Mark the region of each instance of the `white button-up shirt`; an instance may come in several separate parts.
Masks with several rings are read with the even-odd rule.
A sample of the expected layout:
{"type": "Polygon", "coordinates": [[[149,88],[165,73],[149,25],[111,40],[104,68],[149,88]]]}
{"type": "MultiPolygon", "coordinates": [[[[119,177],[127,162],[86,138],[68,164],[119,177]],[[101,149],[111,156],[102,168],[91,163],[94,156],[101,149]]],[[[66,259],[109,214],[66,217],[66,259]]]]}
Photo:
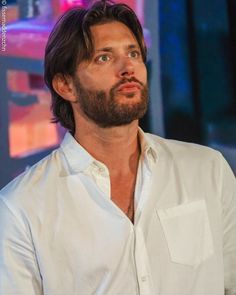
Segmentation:
{"type": "Polygon", "coordinates": [[[13,181],[0,192],[0,295],[224,295],[236,295],[236,182],[232,172],[223,158],[219,153],[208,148],[197,145],[168,140],[152,135],[143,133],[140,129],[139,134],[141,142],[142,153],[139,164],[135,193],[135,220],[133,225],[122,211],[111,201],[109,171],[105,165],[95,159],[75,141],[68,132],[60,147],[47,157],[13,181]]]}

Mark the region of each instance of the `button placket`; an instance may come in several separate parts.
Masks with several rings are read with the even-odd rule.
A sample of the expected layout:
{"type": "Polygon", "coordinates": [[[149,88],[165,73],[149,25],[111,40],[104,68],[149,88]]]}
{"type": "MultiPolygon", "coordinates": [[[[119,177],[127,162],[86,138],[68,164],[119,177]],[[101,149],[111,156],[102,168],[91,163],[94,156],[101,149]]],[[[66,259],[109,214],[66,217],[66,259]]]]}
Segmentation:
{"type": "Polygon", "coordinates": [[[104,165],[103,164],[95,162],[93,162],[93,168],[92,173],[95,180],[98,186],[102,192],[104,192],[105,196],[110,198],[110,183],[109,172],[107,168],[102,166],[104,165]]]}
{"type": "Polygon", "coordinates": [[[135,233],[136,237],[135,252],[135,257],[137,269],[138,281],[139,281],[140,295],[153,295],[153,291],[152,282],[150,279],[149,270],[149,265],[147,252],[143,235],[141,228],[137,227],[136,226],[135,233]]]}

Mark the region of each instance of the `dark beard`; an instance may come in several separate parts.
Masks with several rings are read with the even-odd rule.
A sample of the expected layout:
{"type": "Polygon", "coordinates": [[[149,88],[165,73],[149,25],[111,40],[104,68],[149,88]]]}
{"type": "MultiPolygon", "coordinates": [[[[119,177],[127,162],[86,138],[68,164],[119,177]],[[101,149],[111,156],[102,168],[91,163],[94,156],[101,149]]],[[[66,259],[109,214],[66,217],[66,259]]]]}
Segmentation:
{"type": "MultiPolygon", "coordinates": [[[[126,79],[128,78],[123,79],[112,87],[108,96],[103,90],[97,91],[89,90],[83,87],[77,77],[74,78],[74,83],[77,93],[78,98],[77,102],[79,103],[82,110],[87,117],[93,121],[99,126],[103,128],[106,128],[124,125],[128,124],[135,120],[142,118],[146,112],[148,104],[148,87],[136,79],[134,78],[126,79]],[[121,85],[128,82],[135,82],[141,84],[141,97],[139,102],[135,103],[127,104],[123,104],[116,101],[116,95],[117,97],[116,89],[121,85]]],[[[136,95],[133,93],[128,93],[126,96],[127,98],[131,99],[136,95]]]]}

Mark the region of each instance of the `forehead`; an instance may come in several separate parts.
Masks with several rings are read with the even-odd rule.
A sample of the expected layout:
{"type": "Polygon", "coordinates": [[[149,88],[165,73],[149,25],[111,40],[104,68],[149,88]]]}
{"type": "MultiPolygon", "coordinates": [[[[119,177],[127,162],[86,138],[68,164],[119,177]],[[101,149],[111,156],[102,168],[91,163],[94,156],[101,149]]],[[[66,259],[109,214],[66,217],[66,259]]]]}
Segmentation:
{"type": "Polygon", "coordinates": [[[120,22],[116,21],[107,23],[103,24],[100,24],[94,25],[90,28],[93,41],[94,48],[95,50],[101,47],[109,47],[114,45],[123,44],[129,45],[133,44],[134,45],[138,45],[138,43],[134,35],[130,29],[124,24],[120,22]]]}

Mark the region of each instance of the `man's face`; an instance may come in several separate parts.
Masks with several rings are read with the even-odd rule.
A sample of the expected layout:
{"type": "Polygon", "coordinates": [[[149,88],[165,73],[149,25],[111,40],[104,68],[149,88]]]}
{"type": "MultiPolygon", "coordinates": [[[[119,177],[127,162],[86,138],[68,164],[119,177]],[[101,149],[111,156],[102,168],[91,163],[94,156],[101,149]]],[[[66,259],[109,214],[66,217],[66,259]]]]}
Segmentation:
{"type": "Polygon", "coordinates": [[[135,120],[140,119],[145,114],[147,107],[148,99],[147,76],[145,64],[143,62],[141,52],[137,41],[131,31],[123,24],[119,22],[113,22],[90,27],[94,45],[94,55],[91,60],[82,62],[78,67],[74,79],[74,85],[78,96],[79,110],[83,112],[87,117],[98,125],[104,128],[128,124],[135,120]]]}

